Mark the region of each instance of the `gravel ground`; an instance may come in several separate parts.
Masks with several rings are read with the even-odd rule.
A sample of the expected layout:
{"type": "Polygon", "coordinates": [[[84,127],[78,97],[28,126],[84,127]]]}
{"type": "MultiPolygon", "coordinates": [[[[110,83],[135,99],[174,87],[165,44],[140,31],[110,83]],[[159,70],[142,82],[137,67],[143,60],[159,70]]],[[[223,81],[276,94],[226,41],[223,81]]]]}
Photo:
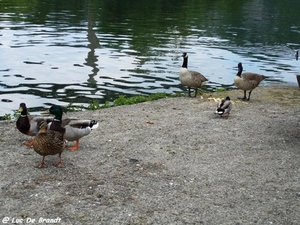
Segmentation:
{"type": "Polygon", "coordinates": [[[65,116],[99,120],[100,124],[99,128],[86,137],[82,138],[78,150],[74,152],[66,150],[63,154],[64,168],[58,168],[53,165],[58,159],[58,155],[45,157],[47,168],[41,169],[36,168],[42,157],[21,143],[30,138],[18,132],[15,126],[15,121],[5,121],[0,123],[0,220],[9,224],[15,223],[48,224],[163,224],[215,224],[276,224],[285,225],[300,224],[300,89],[295,87],[259,87],[252,93],[252,101],[248,103],[240,102],[235,98],[243,93],[237,90],[208,94],[195,98],[184,97],[164,99],[156,101],[92,111],[69,113],[65,116]],[[226,97],[228,94],[233,100],[233,109],[229,118],[222,119],[213,113],[216,104],[211,97],[226,97]]]}

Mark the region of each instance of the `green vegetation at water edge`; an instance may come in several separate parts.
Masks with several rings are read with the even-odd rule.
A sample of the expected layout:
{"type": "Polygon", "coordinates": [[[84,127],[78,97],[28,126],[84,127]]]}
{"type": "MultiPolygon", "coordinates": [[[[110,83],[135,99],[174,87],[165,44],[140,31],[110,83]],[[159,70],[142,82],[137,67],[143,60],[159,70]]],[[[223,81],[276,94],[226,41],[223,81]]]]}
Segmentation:
{"type": "MultiPolygon", "coordinates": [[[[70,112],[86,110],[97,110],[110,107],[117,106],[134,104],[143,102],[152,101],[165,98],[172,97],[178,97],[183,96],[185,95],[181,93],[173,94],[160,93],[157,93],[147,96],[140,95],[136,96],[126,97],[125,95],[121,95],[111,103],[112,102],[105,102],[104,104],[100,104],[98,100],[94,99],[88,106],[80,105],[74,105],[74,103],[70,103],[66,106],[64,107],[64,111],[66,112],[70,112]]],[[[0,120],[10,120],[17,119],[20,115],[20,114],[17,109],[16,111],[15,109],[13,116],[12,114],[5,114],[4,116],[0,117],[0,120]]]]}

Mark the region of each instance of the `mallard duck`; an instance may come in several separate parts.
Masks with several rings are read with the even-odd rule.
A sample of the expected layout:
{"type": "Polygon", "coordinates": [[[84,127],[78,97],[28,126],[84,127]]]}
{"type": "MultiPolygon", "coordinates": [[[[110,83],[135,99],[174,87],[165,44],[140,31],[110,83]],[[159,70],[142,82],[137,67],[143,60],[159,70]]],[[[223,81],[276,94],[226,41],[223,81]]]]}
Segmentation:
{"type": "MultiPolygon", "coordinates": [[[[19,131],[24,134],[31,136],[35,136],[38,132],[39,130],[38,123],[42,121],[46,121],[48,123],[52,121],[54,117],[47,116],[34,116],[28,115],[28,111],[25,103],[20,103],[19,112],[21,112],[21,114],[17,120],[16,122],[16,126],[19,131]]],[[[33,145],[33,141],[28,141],[23,143],[28,146],[32,146],[33,145]]]]}
{"type": "Polygon", "coordinates": [[[42,160],[39,166],[38,167],[42,168],[46,166],[44,162],[45,156],[50,155],[54,155],[59,154],[59,160],[57,164],[58,168],[62,166],[62,162],[61,155],[65,147],[64,135],[65,133],[65,128],[62,127],[62,110],[60,106],[55,105],[50,108],[49,112],[55,116],[52,123],[51,124],[50,128],[48,128],[48,124],[44,121],[39,122],[39,132],[35,135],[33,145],[34,150],[39,154],[42,155],[42,160]]]}
{"type": "Polygon", "coordinates": [[[229,116],[230,112],[232,108],[232,104],[230,100],[230,97],[228,96],[224,99],[222,99],[219,103],[218,101],[216,112],[214,112],[222,117],[226,115],[229,116]]]}
{"type": "Polygon", "coordinates": [[[76,141],[76,144],[73,146],[68,148],[69,150],[74,151],[78,149],[79,141],[79,139],[91,133],[92,130],[97,128],[99,123],[94,120],[87,120],[71,119],[67,119],[67,118],[62,121],[62,125],[65,129],[66,130],[64,138],[68,141],[76,141]]]}
{"type": "Polygon", "coordinates": [[[244,97],[239,99],[246,101],[249,101],[252,90],[256,88],[260,83],[262,81],[267,78],[266,76],[250,72],[242,73],[243,69],[242,63],[238,63],[238,72],[235,77],[234,80],[236,87],[244,91],[244,97]],[[246,91],[249,91],[248,99],[246,96],[246,91]]]}
{"type": "Polygon", "coordinates": [[[204,77],[201,73],[194,71],[188,70],[188,56],[186,52],[184,52],[182,56],[183,58],[183,62],[180,73],[180,77],[179,78],[182,85],[188,87],[188,94],[189,98],[191,96],[190,91],[191,87],[195,89],[195,93],[194,97],[196,97],[197,93],[197,89],[201,87],[207,83],[208,79],[204,77]]]}

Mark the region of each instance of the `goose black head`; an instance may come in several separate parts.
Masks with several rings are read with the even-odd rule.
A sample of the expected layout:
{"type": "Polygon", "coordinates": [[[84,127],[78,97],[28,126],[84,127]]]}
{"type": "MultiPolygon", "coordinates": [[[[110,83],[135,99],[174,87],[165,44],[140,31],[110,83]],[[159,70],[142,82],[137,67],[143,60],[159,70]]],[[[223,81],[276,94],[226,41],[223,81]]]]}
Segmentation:
{"type": "Polygon", "coordinates": [[[185,51],[182,55],[183,58],[187,58],[188,56],[186,52],[185,51]]]}
{"type": "Polygon", "coordinates": [[[238,71],[237,75],[240,76],[242,74],[243,68],[242,63],[238,63],[238,71]]]}
{"type": "Polygon", "coordinates": [[[228,100],[231,100],[229,96],[228,96],[224,99],[228,100]]]}

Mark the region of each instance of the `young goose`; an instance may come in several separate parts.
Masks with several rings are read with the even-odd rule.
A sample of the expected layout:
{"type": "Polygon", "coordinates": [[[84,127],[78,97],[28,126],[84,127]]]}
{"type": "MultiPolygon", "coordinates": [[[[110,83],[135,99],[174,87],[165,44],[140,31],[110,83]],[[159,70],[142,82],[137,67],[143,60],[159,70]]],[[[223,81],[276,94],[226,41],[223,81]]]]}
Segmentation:
{"type": "Polygon", "coordinates": [[[217,105],[217,108],[215,113],[221,116],[222,117],[226,115],[226,113],[228,117],[232,108],[232,104],[230,100],[230,98],[228,95],[226,98],[221,100],[217,105]]]}
{"type": "Polygon", "coordinates": [[[62,166],[62,162],[61,155],[65,147],[64,135],[65,133],[65,128],[63,128],[61,123],[62,121],[62,110],[60,106],[53,105],[50,109],[50,113],[54,115],[56,115],[55,116],[52,123],[51,124],[50,128],[48,128],[48,124],[44,121],[39,122],[39,132],[35,135],[33,145],[34,150],[39,154],[42,156],[42,160],[39,166],[37,167],[42,168],[46,167],[45,166],[44,160],[46,155],[54,155],[58,154],[59,156],[59,160],[57,164],[58,168],[62,166]]]}
{"type": "MultiPolygon", "coordinates": [[[[16,126],[18,130],[22,133],[30,136],[34,136],[38,133],[39,129],[38,123],[42,121],[46,121],[48,123],[52,121],[54,117],[32,116],[28,115],[28,112],[27,107],[25,103],[20,103],[19,112],[21,112],[21,114],[17,120],[16,122],[16,126]]],[[[32,146],[33,145],[33,141],[24,142],[24,144],[28,146],[32,146]]]]}
{"type": "Polygon", "coordinates": [[[207,84],[208,79],[204,77],[201,73],[194,71],[188,70],[188,56],[186,52],[184,52],[182,56],[183,58],[183,62],[180,73],[180,77],[179,78],[182,85],[188,87],[188,96],[191,97],[190,91],[191,87],[195,89],[195,93],[194,97],[196,97],[197,93],[197,88],[198,88],[202,87],[206,82],[207,84]]]}
{"type": "Polygon", "coordinates": [[[235,77],[234,80],[236,87],[244,91],[244,97],[239,99],[246,101],[249,101],[252,90],[254,89],[258,86],[260,82],[267,78],[266,76],[258,74],[248,72],[244,73],[242,73],[243,70],[242,63],[238,63],[238,72],[235,77]],[[248,99],[246,96],[246,91],[249,91],[248,99]]]}

